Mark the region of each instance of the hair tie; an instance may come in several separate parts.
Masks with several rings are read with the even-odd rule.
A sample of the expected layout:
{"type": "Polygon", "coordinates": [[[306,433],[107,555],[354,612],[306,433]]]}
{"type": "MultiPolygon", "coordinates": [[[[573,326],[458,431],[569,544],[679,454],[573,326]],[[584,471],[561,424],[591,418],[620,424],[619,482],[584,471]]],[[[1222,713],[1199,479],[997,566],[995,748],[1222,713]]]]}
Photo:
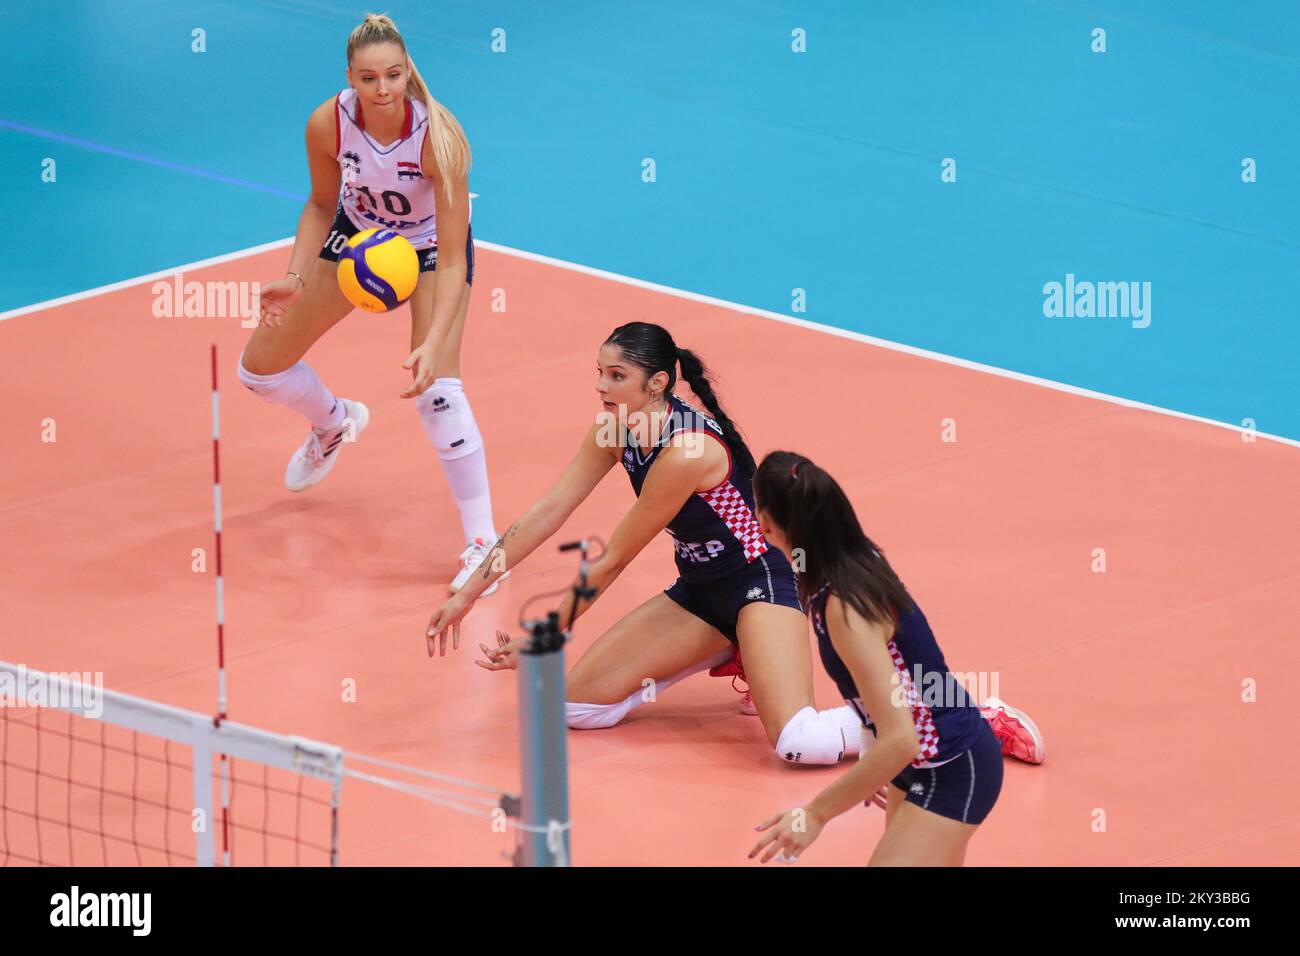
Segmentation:
{"type": "Polygon", "coordinates": [[[792,479],[797,479],[797,464],[794,464],[791,469],[792,479]]]}

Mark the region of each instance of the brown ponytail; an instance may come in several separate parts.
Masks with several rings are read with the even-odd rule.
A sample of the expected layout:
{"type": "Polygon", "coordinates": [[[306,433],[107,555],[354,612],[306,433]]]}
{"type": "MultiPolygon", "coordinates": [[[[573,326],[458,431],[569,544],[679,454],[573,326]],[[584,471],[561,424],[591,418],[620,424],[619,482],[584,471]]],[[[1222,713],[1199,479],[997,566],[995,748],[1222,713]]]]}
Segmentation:
{"type": "Polygon", "coordinates": [[[850,501],[832,476],[807,457],[790,451],[774,451],[766,456],[758,467],[752,483],[757,505],[784,534],[794,555],[801,601],[805,604],[827,582],[845,605],[851,606],[868,622],[896,621],[913,607],[912,598],[881,550],[863,531],[850,501]]]}

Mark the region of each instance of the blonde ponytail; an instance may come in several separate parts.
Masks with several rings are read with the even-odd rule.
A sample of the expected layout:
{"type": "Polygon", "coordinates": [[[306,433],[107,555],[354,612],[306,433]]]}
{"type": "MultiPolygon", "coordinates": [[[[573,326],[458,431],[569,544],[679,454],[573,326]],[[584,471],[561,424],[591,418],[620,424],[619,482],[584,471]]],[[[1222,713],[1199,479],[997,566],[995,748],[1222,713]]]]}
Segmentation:
{"type": "Polygon", "coordinates": [[[472,161],[471,150],[466,136],[460,124],[452,113],[432,96],[408,52],[407,61],[409,69],[408,90],[410,94],[423,99],[428,115],[430,141],[438,169],[442,177],[449,202],[454,203],[453,186],[462,178],[467,177],[472,161]]]}
{"type": "Polygon", "coordinates": [[[428,116],[428,132],[437,167],[442,178],[448,201],[454,204],[455,198],[454,187],[457,182],[468,175],[472,161],[470,146],[462,127],[451,112],[433,97],[414,63],[394,22],[387,15],[370,13],[350,35],[347,48],[347,58],[350,66],[355,50],[377,43],[397,43],[406,55],[408,70],[407,96],[423,100],[428,116]]]}

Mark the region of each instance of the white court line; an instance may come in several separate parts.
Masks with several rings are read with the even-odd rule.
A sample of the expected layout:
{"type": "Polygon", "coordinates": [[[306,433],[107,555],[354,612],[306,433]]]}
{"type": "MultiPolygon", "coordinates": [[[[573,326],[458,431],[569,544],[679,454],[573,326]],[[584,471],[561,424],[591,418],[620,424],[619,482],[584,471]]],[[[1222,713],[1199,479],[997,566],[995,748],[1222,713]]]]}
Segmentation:
{"type": "MultiPolygon", "coordinates": [[[[1247,431],[1243,427],[1179,411],[1124,398],[915,347],[840,328],[667,286],[476,239],[475,245],[508,255],[696,302],[773,320],[795,326],[1000,377],[1139,410],[1146,411],[1219,427],[1241,433],[1247,431]]],[[[1256,431],[1255,436],[1299,448],[1300,440],[1256,431]]]]}
{"type": "MultiPolygon", "coordinates": [[[[768,319],[866,344],[1065,393],[1130,408],[1244,433],[1244,427],[985,364],[721,299],[498,244],[476,238],[475,245],[499,253],[695,302],[768,319]]],[[[207,267],[291,245],[296,239],[291,237],[183,265],[0,313],[0,321],[36,312],[171,276],[175,273],[207,267]]],[[[1300,441],[1256,430],[1256,437],[1300,449],[1300,441]]]]}
{"type": "Polygon", "coordinates": [[[169,278],[179,272],[215,265],[290,245],[296,240],[290,237],[222,255],[182,265],[137,277],[120,281],[69,295],[52,299],[0,313],[0,321],[94,297],[160,279],[169,278]]]}

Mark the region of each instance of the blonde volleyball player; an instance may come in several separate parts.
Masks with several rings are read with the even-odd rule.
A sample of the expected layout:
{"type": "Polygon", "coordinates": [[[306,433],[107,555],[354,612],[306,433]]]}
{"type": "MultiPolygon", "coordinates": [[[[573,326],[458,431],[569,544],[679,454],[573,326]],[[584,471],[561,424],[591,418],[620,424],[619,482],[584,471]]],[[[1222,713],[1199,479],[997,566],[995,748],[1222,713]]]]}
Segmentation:
{"type": "Polygon", "coordinates": [[[307,123],[306,144],[312,182],[311,195],[301,215],[289,268],[285,277],[261,286],[262,319],[241,356],[236,374],[247,387],[268,401],[294,409],[308,419],[312,429],[287,466],[284,483],[292,491],[304,491],[326,478],[347,443],[365,431],[370,412],[362,402],[335,396],[303,359],[312,344],[354,309],[338,287],[335,272],[340,250],[359,231],[374,227],[390,228],[410,240],[420,257],[420,278],[411,299],[411,351],[404,364],[413,378],[400,397],[412,398],[458,505],[465,538],[461,567],[451,587],[457,591],[496,540],[483,441],[459,376],[459,355],[471,291],[474,263],[467,176],[472,161],[468,140],[454,116],[431,96],[391,18],[371,13],[352,33],[347,43],[347,88],[315,108],[307,123]]]}

